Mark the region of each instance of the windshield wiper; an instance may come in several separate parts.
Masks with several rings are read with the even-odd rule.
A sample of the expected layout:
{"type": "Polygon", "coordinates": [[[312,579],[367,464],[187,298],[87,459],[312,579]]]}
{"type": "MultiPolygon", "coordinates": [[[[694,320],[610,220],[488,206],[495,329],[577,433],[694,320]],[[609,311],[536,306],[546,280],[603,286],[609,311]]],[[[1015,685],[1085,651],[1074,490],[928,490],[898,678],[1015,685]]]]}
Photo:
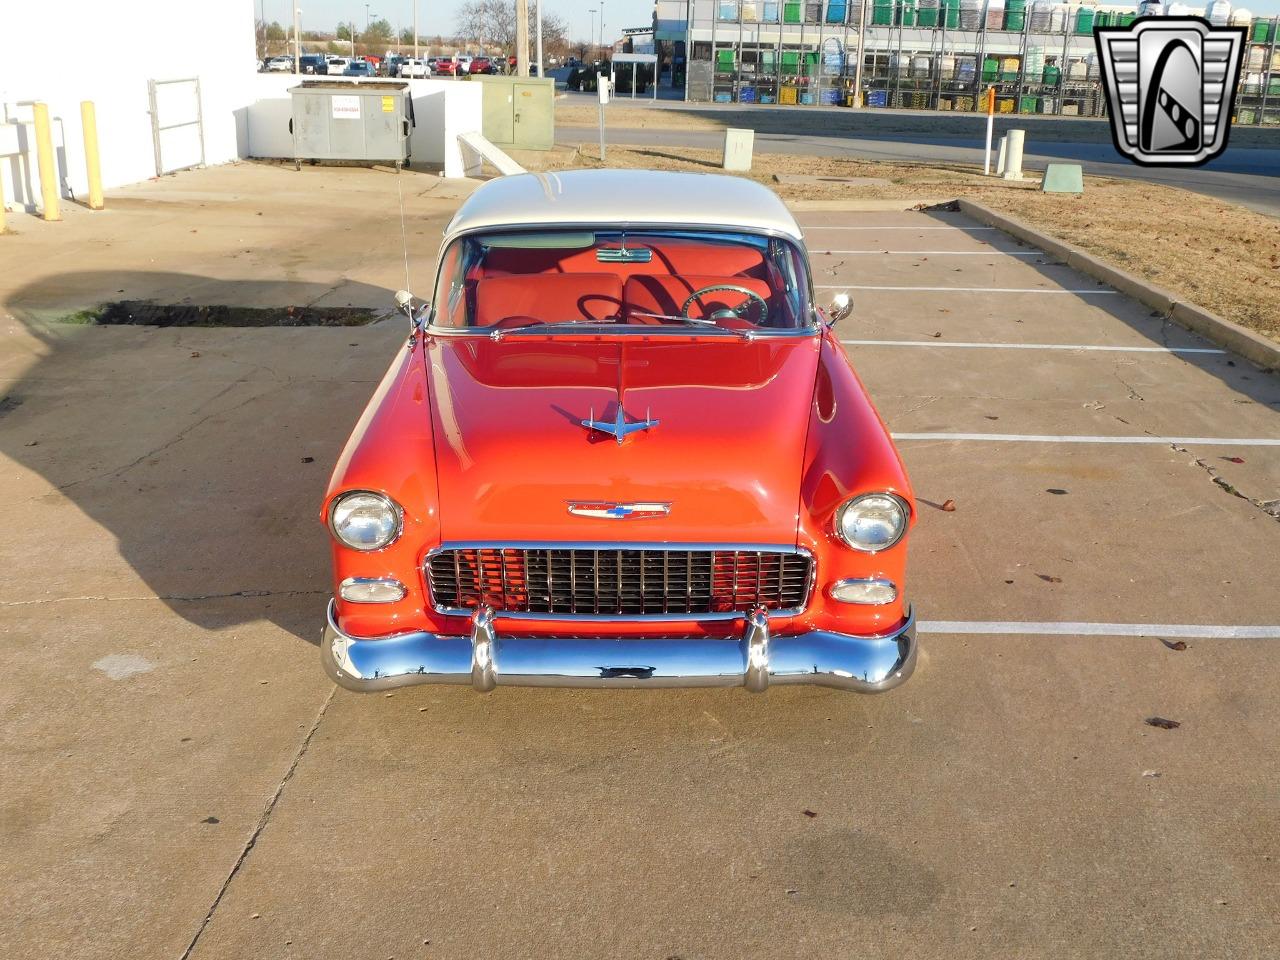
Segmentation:
{"type": "Polygon", "coordinates": [[[671,315],[636,311],[632,311],[633,316],[645,317],[654,319],[669,320],[695,326],[715,328],[736,335],[743,339],[754,339],[755,335],[753,331],[742,328],[722,327],[717,321],[705,318],[696,318],[683,315],[671,315]]]}
{"type": "MultiPolygon", "coordinates": [[[[515,327],[494,329],[488,335],[492,340],[500,340],[508,336],[525,335],[536,335],[562,331],[600,333],[619,328],[644,331],[650,329],[649,325],[629,324],[618,321],[558,321],[537,323],[515,327]]],[[[708,327],[737,336],[742,339],[751,340],[755,338],[754,332],[750,330],[724,327],[712,320],[671,315],[653,314],[635,311],[635,316],[672,320],[699,327],[708,327]]]]}

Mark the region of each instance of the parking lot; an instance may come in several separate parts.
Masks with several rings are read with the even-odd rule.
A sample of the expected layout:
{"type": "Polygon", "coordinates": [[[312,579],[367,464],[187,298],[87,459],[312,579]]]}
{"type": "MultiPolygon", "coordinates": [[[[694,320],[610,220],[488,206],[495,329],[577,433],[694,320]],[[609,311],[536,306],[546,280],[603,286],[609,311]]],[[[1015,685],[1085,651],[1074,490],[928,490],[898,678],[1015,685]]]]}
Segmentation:
{"type": "MultiPolygon", "coordinates": [[[[1280,590],[1280,376],[1253,367],[1005,235],[949,211],[801,210],[820,299],[848,289],[856,310],[837,328],[910,469],[920,508],[907,587],[921,622],[921,665],[905,687],[875,698],[822,689],[614,691],[417,687],[369,697],[332,689],[316,650],[329,586],[327,540],[316,514],[332,462],[406,331],[395,317],[364,328],[169,329],[51,324],[50,319],[113,298],[268,306],[313,304],[387,309],[404,276],[392,174],[237,164],[123,190],[106,213],[29,226],[0,242],[15,269],[0,278],[0,520],[7,531],[0,625],[9,665],[0,684],[6,852],[0,873],[10,907],[0,929],[4,957],[940,957],[1274,957],[1280,949],[1280,747],[1280,590]],[[367,226],[357,246],[332,242],[357,214],[367,226]]],[[[419,288],[462,190],[405,173],[412,268],[419,288]]]]}

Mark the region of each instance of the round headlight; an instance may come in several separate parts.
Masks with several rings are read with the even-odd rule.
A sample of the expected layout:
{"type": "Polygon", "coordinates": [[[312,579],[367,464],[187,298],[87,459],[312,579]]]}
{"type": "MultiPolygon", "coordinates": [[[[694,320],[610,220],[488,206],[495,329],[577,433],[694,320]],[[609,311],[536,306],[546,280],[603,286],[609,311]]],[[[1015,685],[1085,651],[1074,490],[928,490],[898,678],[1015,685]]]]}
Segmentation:
{"type": "Polygon", "coordinates": [[[836,513],[836,532],[849,546],[861,551],[874,553],[889,548],[898,542],[907,530],[908,510],[902,499],[887,493],[876,493],[856,497],[845,503],[836,513]]]}
{"type": "Polygon", "coordinates": [[[330,514],[330,526],[335,537],[346,546],[363,551],[379,550],[395,541],[401,532],[402,512],[398,505],[387,497],[377,493],[358,491],[343,495],[335,501],[330,514]]]}

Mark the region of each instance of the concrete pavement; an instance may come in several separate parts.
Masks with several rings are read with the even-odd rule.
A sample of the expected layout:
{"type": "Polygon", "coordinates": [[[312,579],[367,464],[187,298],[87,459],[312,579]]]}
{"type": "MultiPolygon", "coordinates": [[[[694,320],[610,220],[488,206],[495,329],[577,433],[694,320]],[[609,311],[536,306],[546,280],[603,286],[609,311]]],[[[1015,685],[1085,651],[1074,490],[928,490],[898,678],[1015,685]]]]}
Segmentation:
{"type": "MultiPolygon", "coordinates": [[[[1231,446],[1230,439],[1280,440],[1280,380],[1226,354],[1162,352],[1213,348],[1130,301],[953,213],[804,212],[820,295],[850,287],[856,310],[839,330],[891,430],[957,436],[899,444],[921,501],[908,586],[922,620],[1027,625],[1025,634],[924,632],[921,665],[906,687],[873,699],[824,690],[620,692],[411,688],[369,698],[329,688],[315,650],[328,583],[325,538],[315,513],[331,463],[404,333],[393,319],[362,329],[188,330],[49,326],[49,315],[128,293],[285,305],[309,298],[380,308],[403,281],[392,174],[248,166],[196,172],[137,188],[108,215],[31,225],[0,243],[18,270],[0,280],[0,520],[8,531],[0,629],[11,664],[1,685],[5,912],[0,913],[0,956],[180,958],[265,957],[881,957],[1272,957],[1280,947],[1280,833],[1277,815],[1280,607],[1272,575],[1280,525],[1260,504],[1280,498],[1280,446],[1231,446]],[[1176,651],[1154,636],[1086,636],[1086,623],[1273,626],[1273,639],[1193,638],[1176,651]],[[989,434],[1076,437],[1202,436],[1223,442],[1196,446],[964,439],[989,434]],[[1081,624],[1078,632],[1045,637],[1038,623],[1081,624]],[[356,224],[364,243],[334,243],[335,231],[356,224]],[[1173,731],[1145,725],[1155,715],[1180,721],[1173,731]]],[[[404,175],[413,259],[422,277],[454,201],[432,200],[433,179],[404,175]]]]}

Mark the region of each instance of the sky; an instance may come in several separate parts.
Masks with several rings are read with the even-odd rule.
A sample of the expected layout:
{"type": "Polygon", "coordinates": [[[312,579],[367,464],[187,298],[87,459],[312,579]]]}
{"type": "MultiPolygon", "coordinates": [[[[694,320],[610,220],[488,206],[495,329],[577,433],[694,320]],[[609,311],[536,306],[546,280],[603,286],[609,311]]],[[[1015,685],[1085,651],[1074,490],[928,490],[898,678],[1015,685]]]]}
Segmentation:
{"type": "MultiPolygon", "coordinates": [[[[332,31],[339,21],[355,20],[358,32],[363,28],[366,10],[364,0],[300,0],[302,28],[332,31]]],[[[606,42],[618,37],[622,28],[647,26],[652,23],[653,0],[604,0],[606,42]]],[[[546,11],[555,12],[568,23],[570,38],[585,41],[598,20],[587,11],[599,8],[599,0],[544,0],[546,11]]],[[[447,36],[454,32],[454,14],[464,0],[417,0],[420,32],[423,36],[441,34],[447,36]]],[[[372,19],[386,18],[396,30],[413,25],[413,0],[378,0],[370,4],[368,11],[372,19]]],[[[254,0],[268,22],[276,20],[287,26],[292,16],[292,0],[254,0]]],[[[1246,0],[1238,5],[1258,16],[1273,16],[1280,13],[1280,0],[1246,0]]],[[[1201,0],[1181,0],[1197,7],[1201,0]]]]}
{"type": "MultiPolygon", "coordinates": [[[[364,0],[298,0],[303,30],[334,30],[338,22],[355,20],[358,34],[364,27],[366,10],[364,0]]],[[[653,0],[604,0],[606,42],[619,36],[622,28],[648,26],[652,23],[653,0]]],[[[599,8],[599,0],[544,0],[546,12],[554,12],[567,22],[571,39],[585,41],[598,21],[587,11],[599,8]]],[[[441,34],[447,36],[454,32],[454,14],[465,0],[418,0],[419,34],[426,36],[441,34]]],[[[413,0],[378,0],[369,4],[370,19],[386,18],[397,32],[413,24],[413,0]]],[[[292,20],[292,0],[254,0],[255,8],[268,22],[277,21],[287,26],[292,20]]]]}

